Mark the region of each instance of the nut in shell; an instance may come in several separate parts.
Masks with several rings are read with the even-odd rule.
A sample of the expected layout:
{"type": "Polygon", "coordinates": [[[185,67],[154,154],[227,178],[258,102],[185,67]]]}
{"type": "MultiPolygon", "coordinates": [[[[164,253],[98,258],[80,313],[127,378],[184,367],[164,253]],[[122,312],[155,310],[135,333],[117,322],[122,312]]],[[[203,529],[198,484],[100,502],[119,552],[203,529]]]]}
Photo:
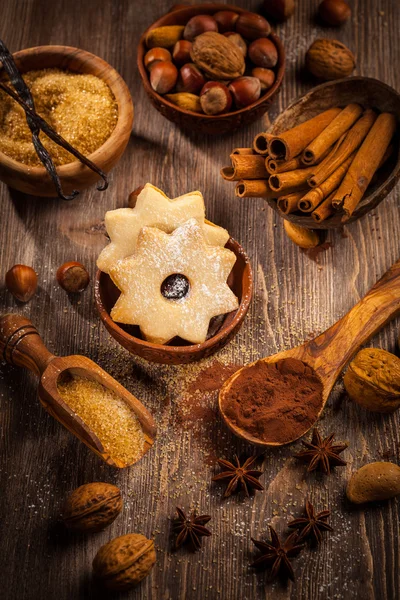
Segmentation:
{"type": "Polygon", "coordinates": [[[308,229],[295,224],[285,219],[284,222],[284,228],[287,235],[295,244],[304,249],[314,248],[320,244],[320,239],[318,233],[314,230],[308,229]]]}
{"type": "Polygon", "coordinates": [[[111,484],[99,482],[85,484],[74,490],[67,500],[63,512],[63,519],[66,526],[70,529],[85,532],[94,532],[99,531],[110,525],[116,518],[122,509],[123,503],[119,488],[111,484]]]}
{"type": "Polygon", "coordinates": [[[344,384],[349,397],[364,408],[371,411],[385,413],[393,412],[400,407],[400,359],[394,355],[382,349],[376,348],[365,348],[359,352],[350,364],[344,378],[344,384]]]}
{"type": "Polygon", "coordinates": [[[376,502],[392,498],[400,494],[400,467],[394,463],[388,462],[374,462],[363,466],[353,474],[348,484],[346,491],[346,495],[350,502],[357,504],[361,504],[369,502],[376,502]]]}
{"type": "Polygon", "coordinates": [[[148,576],[156,561],[156,555],[153,540],[147,539],[144,535],[132,533],[115,538],[100,548],[93,561],[93,573],[95,577],[103,583],[105,587],[111,590],[120,591],[128,590],[148,576]]]}
{"type": "Polygon", "coordinates": [[[306,56],[306,67],[317,79],[328,81],[343,78],[351,75],[356,65],[355,57],[351,51],[343,44],[337,40],[325,39],[316,39],[308,50],[306,56]]]}
{"type": "Polygon", "coordinates": [[[191,51],[191,56],[194,63],[210,78],[214,80],[231,80],[243,75],[245,68],[245,60],[242,51],[228,38],[221,34],[214,32],[207,32],[200,35],[194,40],[191,51]]]}

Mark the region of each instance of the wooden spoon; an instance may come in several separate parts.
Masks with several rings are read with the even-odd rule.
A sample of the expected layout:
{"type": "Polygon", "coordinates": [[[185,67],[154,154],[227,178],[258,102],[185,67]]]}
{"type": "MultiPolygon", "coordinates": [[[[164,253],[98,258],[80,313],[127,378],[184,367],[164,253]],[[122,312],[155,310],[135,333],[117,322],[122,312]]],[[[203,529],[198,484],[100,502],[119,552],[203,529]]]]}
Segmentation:
{"type": "MultiPolygon", "coordinates": [[[[294,441],[305,434],[315,423],[320,416],[331,391],[343,368],[364,343],[375,334],[386,324],[400,313],[400,259],[385,274],[373,287],[362,300],[355,305],[344,317],[326,331],[314,339],[292,349],[278,353],[245,366],[232,375],[224,384],[219,395],[219,407],[224,420],[229,428],[238,436],[254,444],[261,446],[280,446],[294,441]],[[233,384],[242,378],[245,372],[254,365],[273,363],[285,358],[294,358],[302,361],[311,367],[322,381],[323,389],[320,407],[313,422],[307,424],[306,428],[293,438],[282,442],[270,441],[257,438],[231,421],[226,413],[227,406],[233,384]]],[[[246,386],[251,387],[248,382],[246,386]]]]}
{"type": "Polygon", "coordinates": [[[156,434],[156,427],[152,416],[142,403],[113,378],[91,360],[83,356],[77,355],[62,357],[56,357],[47,350],[38,332],[29,319],[17,314],[7,314],[0,317],[0,348],[6,361],[11,364],[28,368],[40,377],[38,389],[39,400],[46,410],[107,463],[115,467],[122,468],[129,465],[112,458],[93,431],[87,426],[79,416],[74,413],[62,399],[58,391],[57,384],[62,374],[76,375],[98,382],[121,397],[135,413],[142,427],[145,441],[142,453],[137,460],[151,448],[156,434]]]}

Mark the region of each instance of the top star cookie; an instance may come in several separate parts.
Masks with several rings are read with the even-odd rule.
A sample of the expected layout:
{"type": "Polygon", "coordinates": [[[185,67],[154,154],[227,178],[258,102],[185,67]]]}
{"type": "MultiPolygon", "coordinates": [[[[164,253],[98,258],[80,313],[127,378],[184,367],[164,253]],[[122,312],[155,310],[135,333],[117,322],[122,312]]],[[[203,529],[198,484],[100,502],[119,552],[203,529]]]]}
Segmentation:
{"type": "Polygon", "coordinates": [[[142,228],[146,226],[156,227],[166,232],[170,233],[189,219],[193,218],[197,219],[203,230],[206,241],[211,245],[224,246],[230,237],[225,229],[205,222],[205,208],[203,196],[198,190],[170,200],[162,191],[147,182],[138,197],[135,208],[124,208],[108,211],[105,216],[105,225],[111,241],[109,245],[104,248],[97,261],[98,268],[107,274],[117,261],[132,255],[135,250],[139,233],[142,228]]]}
{"type": "Polygon", "coordinates": [[[116,286],[121,290],[121,294],[111,312],[111,317],[115,321],[139,326],[146,339],[154,343],[163,344],[178,336],[192,343],[203,343],[206,339],[211,318],[237,309],[238,301],[226,282],[236,260],[235,253],[220,246],[211,246],[206,242],[203,230],[196,219],[191,219],[169,234],[157,228],[144,227],[139,234],[134,255],[119,261],[110,270],[110,275],[116,286]]]}

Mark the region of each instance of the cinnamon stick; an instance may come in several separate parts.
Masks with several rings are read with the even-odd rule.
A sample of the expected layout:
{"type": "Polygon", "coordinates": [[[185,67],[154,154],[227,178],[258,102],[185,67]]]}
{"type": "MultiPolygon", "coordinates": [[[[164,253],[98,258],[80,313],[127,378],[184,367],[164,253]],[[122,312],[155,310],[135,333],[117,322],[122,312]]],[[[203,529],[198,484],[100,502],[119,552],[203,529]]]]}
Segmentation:
{"type": "Polygon", "coordinates": [[[299,203],[299,209],[303,212],[311,212],[328,196],[337,189],[344,177],[351,163],[355,156],[354,152],[338,169],[319,186],[308,191],[303,197],[299,203]]]}
{"type": "Polygon", "coordinates": [[[267,180],[263,179],[261,180],[241,180],[237,182],[235,189],[235,193],[236,197],[243,198],[276,198],[277,194],[270,188],[267,180]]]}
{"type": "Polygon", "coordinates": [[[336,212],[335,208],[333,207],[332,202],[336,192],[336,189],[311,213],[312,218],[317,222],[320,222],[325,220],[330,216],[336,212]]]}
{"type": "Polygon", "coordinates": [[[261,132],[254,137],[253,144],[253,148],[255,152],[261,155],[266,156],[269,152],[269,142],[273,137],[273,135],[265,132],[261,132]]]}
{"type": "Polygon", "coordinates": [[[271,175],[275,174],[294,170],[302,168],[304,166],[301,161],[301,156],[296,157],[289,161],[287,161],[280,159],[274,159],[268,156],[265,160],[266,169],[271,175]]]}
{"type": "Polygon", "coordinates": [[[322,132],[337,115],[341,112],[341,108],[332,108],[301,124],[277,136],[273,136],[269,141],[269,153],[272,158],[290,160],[302,152],[306,146],[322,132]]]}
{"type": "Polygon", "coordinates": [[[243,179],[267,179],[269,175],[265,168],[265,161],[264,157],[256,154],[251,155],[241,154],[231,154],[230,157],[232,165],[231,167],[225,167],[221,170],[221,174],[224,179],[230,181],[235,181],[243,179]]]}
{"type": "Polygon", "coordinates": [[[304,150],[302,156],[302,162],[307,166],[316,164],[316,163],[326,151],[329,148],[354,124],[361,115],[363,111],[362,107],[357,104],[350,104],[344,108],[329,124],[304,150]]]}
{"type": "Polygon", "coordinates": [[[312,187],[317,187],[329,177],[353,152],[359,148],[375,121],[377,117],[376,113],[371,109],[367,109],[362,116],[352,127],[347,133],[333,154],[329,155],[319,166],[315,168],[314,173],[308,178],[308,184],[312,187]]]}
{"type": "Polygon", "coordinates": [[[298,201],[302,198],[304,194],[304,189],[303,191],[299,191],[288,194],[278,197],[277,204],[280,211],[285,214],[289,214],[298,210],[298,201]]]}
{"type": "Polygon", "coordinates": [[[394,115],[390,113],[382,113],[377,118],[354,158],[345,177],[335,195],[332,203],[334,207],[343,207],[346,216],[341,220],[346,220],[351,216],[361,200],[374,174],[378,168],[382,160],[394,134],[396,129],[396,119],[394,115]]]}
{"type": "Polygon", "coordinates": [[[309,167],[272,175],[269,178],[269,184],[272,190],[281,192],[291,187],[302,186],[306,184],[309,177],[312,173],[314,169],[314,166],[309,167]]]}
{"type": "Polygon", "coordinates": [[[254,154],[254,152],[252,148],[235,148],[232,150],[232,154],[246,155],[250,155],[254,154]]]}

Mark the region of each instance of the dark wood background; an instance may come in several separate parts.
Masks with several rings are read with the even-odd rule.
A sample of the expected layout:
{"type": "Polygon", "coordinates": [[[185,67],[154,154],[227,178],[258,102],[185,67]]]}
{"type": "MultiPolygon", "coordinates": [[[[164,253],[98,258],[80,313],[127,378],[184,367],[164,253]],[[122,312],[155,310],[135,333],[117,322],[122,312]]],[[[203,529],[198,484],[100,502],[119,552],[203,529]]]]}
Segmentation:
{"type": "MultiPolygon", "coordinates": [[[[261,121],[228,137],[201,137],[180,131],[149,106],[136,69],[136,49],[140,33],[170,7],[167,0],[140,2],[132,0],[5,0],[1,3],[0,34],[12,51],[41,44],[66,44],[80,47],[103,57],[121,73],[130,88],[135,106],[134,130],[127,151],[112,174],[108,192],[86,191],[73,202],[28,197],[0,186],[1,210],[0,278],[15,262],[30,264],[38,271],[40,286],[35,298],[23,307],[1,288],[1,310],[23,312],[37,325],[50,349],[59,355],[81,353],[97,361],[153,410],[160,432],[154,449],[137,465],[121,473],[106,467],[38,405],[35,377],[16,368],[1,365],[1,480],[0,553],[2,598],[9,600],[90,600],[104,597],[91,581],[91,562],[98,548],[112,538],[132,531],[155,537],[158,559],[151,576],[124,598],[158,600],[329,599],[392,600],[399,598],[399,506],[396,500],[362,510],[351,508],[345,501],[344,488],[352,471],[370,460],[400,460],[399,415],[385,416],[369,414],[349,402],[338,383],[319,425],[325,435],[335,430],[338,440],[348,440],[347,465],[328,478],[305,474],[305,468],[290,457],[301,445],[266,452],[263,462],[265,491],[250,499],[221,500],[222,488],[211,483],[216,456],[230,457],[251,450],[225,430],[217,414],[215,390],[204,391],[210,364],[238,365],[296,344],[324,330],[348,310],[399,256],[400,228],[400,189],[395,190],[372,214],[328,237],[331,247],[315,256],[308,256],[286,239],[279,217],[258,200],[237,201],[232,187],[218,176],[233,147],[248,145],[256,133],[266,128],[261,121]],[[95,274],[95,258],[106,242],[100,225],[106,210],[127,205],[128,192],[148,180],[173,196],[198,188],[204,193],[209,218],[227,228],[246,248],[254,269],[255,295],[241,334],[216,357],[191,367],[162,367],[136,359],[114,343],[99,321],[94,305],[92,285],[78,300],[69,298],[55,283],[56,268],[66,260],[80,260],[95,274]],[[271,522],[283,533],[290,515],[299,515],[307,495],[318,509],[330,507],[335,532],[326,536],[319,551],[307,550],[294,561],[296,584],[268,584],[266,576],[256,574],[248,567],[254,555],[250,536],[263,539],[271,522]],[[81,483],[101,480],[119,484],[125,500],[124,512],[107,531],[88,536],[66,534],[58,519],[65,496],[81,483]],[[176,505],[210,514],[213,537],[206,540],[202,552],[171,552],[170,521],[176,505]]],[[[268,115],[272,121],[290,101],[314,85],[302,72],[305,52],[312,40],[320,36],[335,37],[349,45],[357,57],[357,73],[378,78],[400,89],[399,57],[400,4],[393,0],[351,0],[353,18],[340,30],[322,28],[315,20],[316,0],[299,0],[294,17],[278,30],[287,48],[287,72],[282,91],[268,115]]],[[[371,343],[395,352],[399,323],[393,322],[371,343]]],[[[237,4],[255,10],[259,3],[248,0],[237,4]]]]}

